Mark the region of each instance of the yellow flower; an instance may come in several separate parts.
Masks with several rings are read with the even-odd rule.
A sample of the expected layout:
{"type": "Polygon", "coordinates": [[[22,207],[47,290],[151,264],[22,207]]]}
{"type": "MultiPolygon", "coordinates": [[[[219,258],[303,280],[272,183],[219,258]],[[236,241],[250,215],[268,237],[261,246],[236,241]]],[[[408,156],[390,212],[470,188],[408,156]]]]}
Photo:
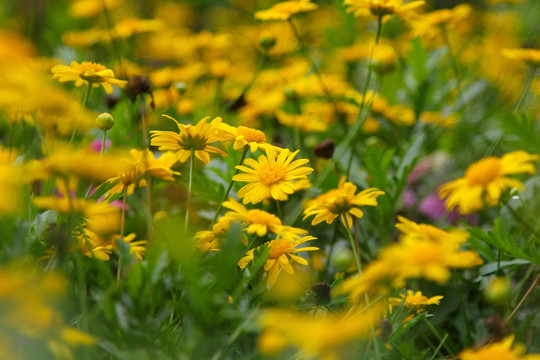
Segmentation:
{"type": "Polygon", "coordinates": [[[100,1],[90,0],[76,0],[71,3],[69,8],[69,12],[71,16],[78,17],[91,17],[118,6],[124,2],[124,0],[104,0],[100,1]]]}
{"type": "Polygon", "coordinates": [[[540,360],[540,354],[534,354],[526,355],[524,346],[520,344],[512,345],[514,341],[514,335],[510,335],[499,342],[495,342],[480,349],[467,349],[460,353],[459,358],[461,360],[491,360],[495,359],[514,360],[540,360]]]}
{"type": "Polygon", "coordinates": [[[5,215],[15,215],[19,213],[23,206],[21,189],[26,177],[25,173],[21,167],[6,163],[4,164],[0,162],[0,216],[5,215]]]}
{"type": "Polygon", "coordinates": [[[371,188],[364,190],[357,194],[355,194],[357,187],[352,182],[347,182],[345,177],[342,177],[337,189],[333,189],[326,193],[321,195],[307,203],[307,207],[304,211],[304,220],[310,216],[315,215],[311,225],[316,225],[324,221],[330,225],[339,215],[345,227],[352,228],[353,223],[351,215],[361,219],[364,214],[358,207],[361,206],[377,206],[377,202],[376,198],[380,195],[384,195],[384,192],[375,188],[371,188]]]}
{"type": "Polygon", "coordinates": [[[407,290],[407,295],[403,294],[399,294],[401,298],[388,298],[390,306],[399,306],[403,302],[404,306],[411,310],[420,311],[424,309],[428,305],[439,305],[441,300],[444,296],[436,296],[429,298],[423,295],[422,295],[421,291],[414,292],[411,290],[407,290]]]}
{"type": "Polygon", "coordinates": [[[94,87],[102,86],[108,95],[113,91],[112,85],[124,88],[127,83],[127,81],[116,79],[113,71],[100,64],[92,62],[84,61],[80,64],[74,61],[73,61],[70,66],[62,65],[56,65],[51,70],[54,78],[61,82],[75,81],[75,86],[79,86],[90,83],[94,87]]]}
{"type": "Polygon", "coordinates": [[[459,206],[458,210],[462,214],[467,214],[479,210],[483,207],[483,199],[490,205],[496,205],[500,198],[502,191],[509,188],[523,189],[523,185],[520,181],[507,177],[506,175],[525,173],[535,173],[535,167],[531,162],[539,159],[539,155],[532,155],[522,151],[518,151],[506,154],[501,158],[491,156],[483,159],[469,166],[465,173],[465,177],[457,179],[442,185],[439,190],[439,195],[442,199],[446,198],[446,206],[449,211],[459,206]]]}
{"type": "MultiPolygon", "coordinates": [[[[225,240],[230,229],[231,223],[235,221],[235,220],[228,218],[222,217],[213,225],[211,230],[207,231],[200,231],[196,233],[194,238],[197,242],[197,248],[203,251],[215,251],[219,250],[221,243],[225,240]]],[[[246,245],[248,245],[247,236],[244,234],[242,234],[241,241],[246,245]]]]}
{"type": "Polygon", "coordinates": [[[165,153],[156,160],[153,153],[147,149],[142,151],[134,149],[130,149],[130,158],[122,158],[121,160],[126,166],[128,170],[121,173],[120,175],[107,180],[102,186],[109,186],[113,185],[104,195],[106,199],[115,194],[123,191],[127,186],[127,196],[132,193],[136,185],[141,186],[146,186],[146,181],[144,177],[146,174],[155,177],[170,181],[174,181],[173,175],[180,175],[180,173],[170,169],[177,162],[177,157],[174,153],[170,152],[165,153]]]}
{"type": "Polygon", "coordinates": [[[275,4],[272,8],[265,10],[259,11],[255,13],[255,18],[262,21],[271,20],[287,20],[297,13],[301,13],[313,11],[317,9],[318,5],[313,3],[309,0],[294,0],[290,1],[285,1],[275,4]]]}
{"type": "Polygon", "coordinates": [[[241,221],[243,224],[248,225],[246,231],[250,234],[257,234],[257,236],[261,237],[266,235],[268,231],[278,234],[279,229],[282,225],[282,221],[276,216],[263,210],[255,209],[247,210],[244,206],[231,197],[230,200],[223,203],[223,206],[229,209],[233,210],[226,213],[224,217],[231,220],[241,221]]]}
{"type": "Polygon", "coordinates": [[[502,49],[502,55],[506,58],[512,60],[521,61],[526,63],[532,66],[540,66],[540,50],[534,49],[502,49]]]}
{"type": "Polygon", "coordinates": [[[210,162],[210,153],[216,153],[226,157],[225,152],[209,144],[216,142],[225,140],[231,135],[225,133],[220,127],[222,120],[220,117],[216,117],[209,123],[205,122],[209,117],[203,118],[194,126],[181,124],[173,118],[166,115],[162,115],[176,122],[179,133],[168,131],[151,131],[152,136],[151,145],[159,147],[159,150],[165,150],[176,151],[179,162],[185,162],[191,155],[192,149],[195,156],[206,164],[210,162]]]}
{"type": "Polygon", "coordinates": [[[250,183],[239,190],[238,196],[243,199],[243,204],[254,203],[258,203],[268,198],[272,198],[276,200],[287,200],[289,195],[295,192],[294,181],[304,179],[314,170],[312,168],[302,166],[310,161],[307,159],[300,159],[293,161],[294,157],[298,154],[298,150],[292,153],[287,149],[277,150],[273,148],[266,148],[266,155],[260,155],[257,161],[253,159],[247,159],[243,162],[246,166],[241,165],[235,167],[245,173],[233,176],[233,181],[246,182],[250,183]]]}
{"type": "Polygon", "coordinates": [[[271,144],[266,143],[266,136],[262,131],[243,126],[234,127],[229,125],[225,123],[221,123],[219,127],[225,131],[225,132],[230,134],[232,139],[234,139],[233,150],[239,150],[244,149],[245,145],[249,146],[252,153],[256,151],[260,148],[263,149],[267,147],[272,147],[271,144]]]}
{"type": "MultiPolygon", "coordinates": [[[[294,254],[303,251],[314,251],[320,249],[316,247],[308,247],[296,248],[297,246],[309,241],[316,239],[314,236],[296,237],[278,237],[274,240],[272,240],[266,244],[269,249],[269,256],[265,264],[264,269],[268,274],[267,283],[270,288],[274,284],[280,269],[282,268],[288,273],[292,275],[295,273],[289,261],[289,258],[299,264],[304,265],[308,265],[308,261],[294,254]]],[[[251,249],[246,254],[238,263],[238,266],[243,269],[254,259],[254,253],[255,249],[251,249]]]]}
{"type": "Polygon", "coordinates": [[[262,328],[262,333],[258,340],[258,347],[261,352],[267,354],[277,353],[289,345],[301,350],[302,358],[309,359],[315,358],[332,360],[349,358],[342,353],[348,343],[357,339],[366,339],[370,337],[371,331],[382,317],[383,307],[376,304],[366,310],[356,309],[349,311],[345,310],[338,313],[332,313],[315,316],[312,314],[280,309],[270,310],[263,315],[259,321],[262,328]]]}
{"type": "Polygon", "coordinates": [[[277,119],[280,124],[285,125],[292,128],[297,128],[302,131],[307,132],[320,132],[324,131],[328,128],[328,124],[321,118],[321,114],[314,113],[294,114],[290,114],[285,112],[281,110],[277,110],[276,115],[277,119]]]}
{"type": "Polygon", "coordinates": [[[429,225],[416,223],[399,216],[399,223],[395,225],[402,233],[399,243],[388,245],[382,249],[377,260],[368,265],[361,275],[347,280],[339,287],[338,292],[350,292],[352,300],[356,302],[362,301],[364,292],[375,291],[386,293],[390,287],[397,288],[404,287],[406,279],[422,277],[442,284],[450,280],[450,268],[469,268],[482,264],[482,260],[475,251],[460,251],[460,247],[467,239],[468,233],[461,231],[445,231],[429,225]]]}
{"type": "Polygon", "coordinates": [[[455,114],[451,114],[443,115],[441,112],[423,111],[420,117],[422,123],[430,123],[439,126],[447,128],[452,128],[457,121],[457,117],[455,114]]]}
{"type": "Polygon", "coordinates": [[[412,13],[414,13],[417,8],[425,4],[425,1],[414,1],[403,5],[403,0],[345,0],[344,4],[349,6],[347,12],[353,12],[356,17],[372,15],[382,17],[382,16],[395,14],[406,17],[412,13]]]}

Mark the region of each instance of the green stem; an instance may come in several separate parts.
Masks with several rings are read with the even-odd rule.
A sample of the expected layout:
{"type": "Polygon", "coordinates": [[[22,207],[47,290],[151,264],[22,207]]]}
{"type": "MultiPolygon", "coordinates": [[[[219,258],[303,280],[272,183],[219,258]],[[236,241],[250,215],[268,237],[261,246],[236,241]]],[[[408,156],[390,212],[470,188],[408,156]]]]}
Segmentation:
{"type": "Polygon", "coordinates": [[[283,210],[282,209],[281,204],[279,200],[275,200],[276,205],[276,209],[278,217],[284,222],[283,210]]]}
{"type": "Polygon", "coordinates": [[[461,78],[458,66],[457,60],[452,49],[446,26],[442,25],[442,31],[448,50],[448,54],[450,58],[452,68],[455,74],[457,82],[457,88],[459,99],[462,103],[462,106],[465,106],[465,99],[462,92],[461,82],[461,78]]]}
{"type": "MultiPolygon", "coordinates": [[[[374,44],[371,48],[368,63],[368,72],[364,86],[362,101],[360,109],[361,113],[366,105],[366,100],[367,94],[371,80],[372,74],[372,68],[373,54],[375,49],[379,42],[382,30],[382,16],[379,16],[378,18],[376,38],[374,44]]],[[[350,172],[352,165],[353,156],[356,145],[357,139],[355,135],[352,142],[350,154],[347,165],[346,173],[346,177],[349,178],[350,172]]]]}
{"type": "MultiPolygon", "coordinates": [[[[450,349],[434,326],[430,323],[428,319],[424,317],[423,319],[425,323],[430,330],[439,341],[451,357],[454,355],[453,351],[450,349]]],[[[446,333],[444,339],[446,339],[448,335],[446,333]]]]}
{"type": "Polygon", "coordinates": [[[516,220],[522,224],[525,228],[531,232],[531,234],[540,239],[540,234],[521,217],[509,204],[508,201],[505,205],[509,210],[512,214],[516,220]]]}
{"type": "Polygon", "coordinates": [[[187,232],[188,225],[189,223],[189,209],[191,204],[192,186],[193,181],[194,163],[194,156],[195,150],[191,148],[190,161],[189,175],[188,186],[188,190],[186,207],[186,211],[184,227],[187,232]]]}
{"type": "Polygon", "coordinates": [[[438,346],[434,352],[434,353],[431,358],[431,360],[434,360],[436,356],[440,350],[443,345],[444,345],[446,340],[448,337],[448,333],[446,333],[440,342],[438,346]]]}
{"type": "Polygon", "coordinates": [[[350,229],[344,224],[343,224],[347,234],[353,253],[358,270],[358,273],[361,274],[362,272],[361,260],[356,246],[354,237],[350,229]]]}
{"type": "MultiPolygon", "coordinates": [[[[212,221],[210,225],[210,230],[215,223],[216,222],[222,207],[223,203],[227,198],[231,190],[234,183],[234,179],[233,181],[232,178],[219,204],[216,212],[212,221]]],[[[245,146],[244,150],[238,165],[242,165],[243,162],[246,156],[249,149],[249,146],[245,146]]],[[[233,173],[233,177],[238,174],[239,170],[240,169],[236,169],[234,175],[233,173]]]]}
{"type": "Polygon", "coordinates": [[[50,150],[48,146],[47,142],[40,128],[40,126],[35,116],[32,116],[33,119],[35,124],[36,130],[41,142],[45,148],[47,154],[45,155],[50,155],[50,150]]]}
{"type": "Polygon", "coordinates": [[[313,60],[308,54],[307,49],[303,40],[298,31],[291,18],[288,21],[298,42],[299,42],[302,54],[311,65],[312,68],[318,79],[321,86],[326,97],[328,102],[334,106],[334,110],[336,114],[338,113],[337,108],[335,103],[332,99],[329,91],[322,77],[322,76],[313,60]]]}
{"type": "Polygon", "coordinates": [[[536,68],[532,66],[530,66],[528,70],[528,72],[524,86],[522,92],[518,101],[514,106],[512,109],[512,113],[514,113],[520,110],[526,98],[529,91],[530,87],[531,84],[535,74],[536,68]]]}
{"type": "MultiPolygon", "coordinates": [[[[85,107],[89,97],[92,87],[92,82],[89,81],[88,83],[88,87],[82,102],[81,111],[83,111],[85,107]]],[[[78,129],[78,119],[75,121],[77,121],[73,130],[69,143],[71,145],[73,142],[78,129]]]]}

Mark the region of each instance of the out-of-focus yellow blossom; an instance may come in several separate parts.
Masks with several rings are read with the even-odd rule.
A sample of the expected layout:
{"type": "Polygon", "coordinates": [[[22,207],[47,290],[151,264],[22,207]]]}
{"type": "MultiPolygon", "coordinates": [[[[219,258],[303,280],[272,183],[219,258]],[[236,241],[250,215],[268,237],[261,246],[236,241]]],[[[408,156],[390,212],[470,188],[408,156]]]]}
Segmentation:
{"type": "Polygon", "coordinates": [[[255,18],[259,20],[265,21],[270,20],[288,20],[295,14],[308,12],[316,10],[319,6],[316,4],[311,2],[311,0],[292,0],[290,1],[283,1],[276,4],[271,8],[266,10],[257,11],[255,14],[255,18]]]}
{"type": "Polygon", "coordinates": [[[341,177],[338,188],[329,191],[306,203],[306,208],[304,211],[304,220],[310,216],[315,215],[311,225],[316,225],[324,221],[330,224],[339,216],[346,227],[351,229],[353,224],[352,216],[362,219],[364,212],[358,208],[361,206],[377,206],[377,197],[385,193],[375,188],[366,189],[355,195],[357,188],[352,182],[347,182],[345,177],[341,177]]]}
{"type": "Polygon", "coordinates": [[[484,201],[489,205],[493,206],[497,204],[503,191],[510,188],[523,189],[523,183],[506,175],[528,173],[533,174],[536,170],[532,162],[537,161],[540,157],[536,155],[529,154],[523,151],[516,151],[504,155],[502,158],[491,156],[480,160],[468,167],[465,173],[465,177],[443,184],[439,190],[439,195],[442,199],[446,199],[445,204],[448,210],[452,210],[457,207],[460,214],[467,214],[482,209],[484,201]]]}
{"type": "MultiPolygon", "coordinates": [[[[91,230],[86,225],[73,232],[77,238],[79,248],[82,254],[90,258],[95,258],[100,260],[109,261],[113,251],[117,251],[118,246],[117,242],[122,238],[119,234],[101,236],[91,230]]],[[[134,241],[136,237],[136,233],[132,233],[124,236],[122,240],[127,244],[129,244],[130,254],[134,255],[137,260],[142,260],[145,252],[148,241],[144,240],[140,240],[134,241]]]]}
{"type": "Polygon", "coordinates": [[[320,132],[324,131],[328,128],[328,124],[322,119],[320,114],[313,113],[305,114],[290,114],[285,112],[281,110],[276,111],[276,116],[280,124],[285,125],[292,128],[297,128],[301,131],[308,132],[320,132]]]}
{"type": "Polygon", "coordinates": [[[383,113],[383,117],[388,120],[399,126],[409,126],[414,125],[415,121],[415,114],[413,109],[406,105],[399,104],[397,105],[393,105],[387,108],[383,113]]]}
{"type": "Polygon", "coordinates": [[[314,171],[312,168],[304,166],[310,160],[304,159],[293,160],[299,151],[291,152],[287,149],[279,151],[273,148],[266,148],[266,155],[260,155],[258,160],[251,159],[245,159],[244,164],[235,167],[243,172],[232,177],[234,181],[250,183],[239,190],[238,196],[243,199],[244,204],[253,203],[258,203],[268,198],[283,201],[288,199],[288,195],[293,194],[295,190],[293,183],[299,180],[306,179],[308,174],[314,171]]]}
{"type": "Polygon", "coordinates": [[[100,14],[109,9],[112,9],[122,4],[125,0],[102,0],[98,1],[92,0],[72,0],[69,9],[69,13],[74,17],[91,17],[100,14]]]}
{"type": "MultiPolygon", "coordinates": [[[[294,254],[303,251],[314,251],[320,249],[316,247],[306,247],[296,248],[300,245],[308,241],[316,239],[315,237],[311,236],[298,237],[298,236],[279,236],[274,240],[272,240],[265,244],[264,245],[269,247],[269,256],[264,266],[264,270],[268,273],[267,283],[269,287],[273,287],[280,269],[282,268],[288,273],[292,275],[294,274],[294,270],[289,260],[290,259],[299,264],[304,265],[308,265],[307,260],[294,254]]],[[[238,266],[243,269],[254,259],[254,253],[255,249],[251,249],[246,254],[238,263],[238,266]]]]}
{"type": "MultiPolygon", "coordinates": [[[[194,238],[197,242],[197,248],[203,251],[216,251],[220,249],[222,242],[226,240],[228,233],[233,222],[238,221],[228,217],[222,217],[213,225],[211,230],[205,231],[200,231],[196,233],[194,238]]],[[[248,245],[248,240],[246,235],[242,232],[241,240],[244,245],[248,245]]]]}
{"type": "Polygon", "coordinates": [[[118,87],[123,89],[127,83],[127,81],[116,79],[113,71],[100,64],[92,62],[84,61],[80,64],[74,61],[69,66],[63,65],[57,65],[51,69],[54,78],[61,82],[75,81],[75,86],[80,86],[84,84],[90,84],[94,87],[102,86],[107,94],[112,93],[113,89],[112,85],[118,86],[118,87]]]}
{"type": "Polygon", "coordinates": [[[392,46],[383,43],[379,44],[374,48],[372,58],[372,64],[371,64],[373,71],[379,74],[383,75],[389,73],[393,71],[397,65],[398,58],[394,49],[392,46]]]}
{"type": "Polygon", "coordinates": [[[0,29],[0,63],[9,63],[12,65],[18,63],[23,63],[37,54],[33,45],[26,39],[22,36],[16,33],[7,31],[3,29],[0,29]]]}
{"type": "Polygon", "coordinates": [[[429,123],[438,126],[449,128],[453,127],[457,121],[457,117],[456,114],[451,114],[443,115],[441,112],[425,111],[421,113],[420,119],[422,123],[429,123]]]}
{"type": "Polygon", "coordinates": [[[158,31],[164,27],[163,21],[159,19],[147,19],[129,18],[121,21],[116,24],[112,31],[108,32],[108,36],[113,39],[117,38],[120,39],[125,39],[130,37],[135,34],[158,31]]]}
{"type": "Polygon", "coordinates": [[[458,33],[462,36],[470,32],[470,18],[473,11],[472,7],[467,4],[462,4],[450,9],[443,9],[434,11],[411,18],[409,22],[411,26],[411,32],[414,37],[418,36],[429,46],[436,47],[446,42],[445,36],[450,36],[458,33]],[[446,35],[444,33],[446,30],[446,35]]]}
{"type": "Polygon", "coordinates": [[[194,126],[190,124],[186,125],[180,123],[170,116],[162,115],[174,121],[179,129],[179,133],[168,131],[159,131],[157,130],[151,131],[152,136],[151,145],[160,147],[158,150],[175,151],[179,162],[185,162],[191,155],[192,150],[195,156],[206,164],[210,162],[210,153],[216,153],[226,157],[225,152],[209,144],[225,140],[231,135],[224,132],[220,127],[222,120],[220,117],[216,117],[209,123],[206,122],[208,117],[201,120],[194,126]]]}
{"type": "Polygon", "coordinates": [[[54,197],[37,197],[32,200],[37,207],[56,211],[63,214],[71,214],[72,213],[83,216],[87,220],[88,228],[95,233],[102,235],[108,235],[118,231],[120,224],[120,214],[118,209],[105,203],[98,203],[78,198],[70,199],[67,197],[58,198],[54,197]]]}
{"type": "Polygon", "coordinates": [[[416,223],[399,216],[399,223],[395,225],[402,233],[399,243],[388,245],[382,249],[377,260],[368,265],[359,276],[346,280],[337,290],[337,292],[351,293],[351,299],[355,302],[362,302],[364,293],[371,291],[386,293],[392,288],[399,288],[405,286],[405,279],[422,277],[442,284],[450,280],[450,268],[469,268],[482,264],[482,260],[475,251],[460,251],[460,247],[467,239],[469,233],[462,231],[445,231],[429,225],[416,223]]]}
{"type": "Polygon", "coordinates": [[[502,55],[506,58],[512,60],[524,62],[530,65],[535,67],[540,66],[540,50],[534,49],[502,49],[502,55]]]}
{"type": "Polygon", "coordinates": [[[380,17],[384,17],[386,15],[390,15],[395,14],[400,16],[406,18],[412,15],[416,12],[416,9],[425,4],[425,1],[413,1],[409,3],[403,4],[403,0],[345,0],[344,4],[348,6],[347,12],[353,12],[355,17],[362,17],[372,15],[380,17]]]}
{"type": "Polygon", "coordinates": [[[121,173],[128,172],[130,168],[129,164],[121,161],[121,157],[117,155],[107,154],[100,155],[89,150],[81,149],[74,150],[64,146],[58,145],[56,149],[47,157],[41,160],[32,163],[32,173],[28,175],[33,179],[49,179],[54,176],[71,177],[81,178],[99,181],[101,182],[114,177],[121,173]]]}
{"type": "Polygon", "coordinates": [[[366,310],[358,309],[332,314],[316,315],[280,309],[267,311],[260,319],[260,324],[262,328],[262,332],[258,342],[258,347],[263,354],[274,354],[284,349],[288,346],[293,346],[299,350],[302,359],[310,359],[315,358],[329,360],[334,360],[348,358],[346,348],[351,341],[369,338],[372,330],[383,315],[383,306],[375,305],[366,310]]]}
{"type": "Polygon", "coordinates": [[[102,41],[106,36],[106,30],[96,27],[85,30],[77,31],[70,31],[63,33],[62,38],[62,42],[66,45],[74,47],[86,47],[102,41]]]}
{"type": "Polygon", "coordinates": [[[525,355],[526,349],[522,344],[516,344],[512,345],[514,341],[514,334],[505,338],[501,341],[492,343],[479,349],[469,349],[465,350],[459,354],[459,360],[491,360],[495,359],[514,360],[540,360],[540,354],[535,354],[525,355]]]}
{"type": "Polygon", "coordinates": [[[104,195],[106,199],[115,194],[123,191],[127,187],[127,195],[131,194],[136,186],[142,187],[146,185],[145,175],[147,174],[153,177],[159,178],[170,181],[174,181],[174,175],[182,175],[178,172],[171,170],[171,168],[177,161],[177,155],[171,152],[166,152],[156,159],[153,153],[147,149],[142,150],[130,149],[130,158],[124,158],[120,159],[127,171],[121,172],[119,176],[108,179],[102,186],[112,186],[104,195]]]}
{"type": "Polygon", "coordinates": [[[0,160],[0,216],[5,215],[15,215],[19,214],[23,204],[22,199],[22,185],[27,182],[27,177],[24,170],[19,166],[13,165],[7,162],[3,163],[0,160]]]}

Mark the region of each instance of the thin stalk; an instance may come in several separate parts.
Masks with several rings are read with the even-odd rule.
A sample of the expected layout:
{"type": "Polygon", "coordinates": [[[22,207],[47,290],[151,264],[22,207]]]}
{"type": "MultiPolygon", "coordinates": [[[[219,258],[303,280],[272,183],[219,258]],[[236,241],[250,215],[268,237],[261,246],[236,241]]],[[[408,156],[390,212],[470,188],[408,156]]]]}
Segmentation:
{"type": "Polygon", "coordinates": [[[512,312],[508,317],[505,321],[509,321],[514,315],[521,306],[527,297],[528,297],[535,287],[540,280],[540,274],[538,274],[538,275],[533,282],[525,294],[520,301],[516,306],[512,312]]]}
{"type": "MultiPolygon", "coordinates": [[[[101,158],[103,154],[105,149],[106,137],[106,130],[103,130],[102,142],[100,152],[100,156],[101,158]]],[[[94,184],[94,182],[92,181],[89,186],[85,194],[84,198],[87,199],[89,198],[90,194],[94,184]]]]}
{"type": "Polygon", "coordinates": [[[186,211],[184,227],[187,232],[187,230],[189,222],[189,209],[191,204],[192,186],[193,181],[194,163],[195,150],[191,148],[190,161],[189,175],[188,186],[188,191],[186,207],[186,211]]]}
{"type": "MultiPolygon", "coordinates": [[[[82,102],[81,109],[81,111],[83,111],[85,107],[89,97],[92,87],[92,85],[93,83],[89,81],[88,83],[88,87],[82,102]]],[[[69,143],[71,145],[73,142],[78,129],[78,119],[73,130],[69,143]]]]}
{"type": "Polygon", "coordinates": [[[349,241],[353,251],[353,253],[358,270],[358,273],[361,274],[362,272],[361,260],[360,259],[359,252],[357,249],[355,240],[353,235],[350,229],[344,224],[343,224],[345,229],[348,236],[349,241]]]}
{"type": "Polygon", "coordinates": [[[540,234],[531,226],[510,206],[508,202],[505,204],[514,217],[519,222],[526,228],[531,232],[531,234],[540,239],[540,234]]]}
{"type": "Polygon", "coordinates": [[[521,109],[526,98],[528,94],[530,87],[531,84],[535,74],[536,68],[532,66],[530,66],[528,70],[528,71],[525,83],[521,94],[520,97],[517,102],[512,109],[512,113],[514,113],[521,109]]]}
{"type": "Polygon", "coordinates": [[[275,200],[277,214],[280,219],[284,222],[283,210],[282,209],[281,204],[279,200],[275,200]]]}
{"type": "Polygon", "coordinates": [[[465,106],[465,99],[462,92],[461,81],[461,77],[458,66],[456,57],[455,57],[450,41],[448,34],[447,28],[444,26],[442,26],[442,31],[448,50],[448,54],[450,58],[451,64],[456,77],[457,83],[457,88],[459,99],[462,103],[462,106],[465,106]]]}
{"type": "Polygon", "coordinates": [[[290,24],[294,34],[300,45],[301,50],[302,54],[311,65],[313,70],[316,75],[328,101],[330,103],[334,106],[334,110],[336,114],[338,113],[335,102],[331,98],[330,93],[322,77],[322,76],[313,60],[308,53],[304,42],[292,20],[293,19],[289,19],[289,24],[290,24]]]}
{"type": "MultiPolygon", "coordinates": [[[[453,352],[448,346],[445,342],[435,327],[430,323],[428,319],[424,317],[423,319],[425,323],[430,330],[439,341],[448,353],[449,355],[453,356],[454,354],[453,352]]],[[[444,338],[445,340],[448,335],[447,333],[444,338]]]]}
{"type": "MultiPolygon", "coordinates": [[[[234,183],[234,179],[233,181],[232,178],[218,206],[217,210],[211,223],[209,228],[211,229],[212,227],[215,223],[216,222],[222,207],[223,203],[227,198],[231,190],[234,183]]],[[[238,165],[242,165],[245,158],[249,149],[249,146],[245,146],[245,147],[238,165]]],[[[233,177],[238,174],[239,170],[240,169],[236,169],[234,175],[233,173],[233,177]]]]}
{"type": "Polygon", "coordinates": [[[39,124],[35,116],[32,116],[33,119],[35,124],[36,130],[42,144],[45,148],[47,154],[45,155],[50,155],[50,149],[48,146],[48,144],[42,132],[39,124]]]}
{"type": "MultiPolygon", "coordinates": [[[[374,49],[376,48],[379,42],[382,30],[382,16],[379,16],[378,18],[376,38],[374,44],[371,48],[368,63],[368,72],[364,86],[362,101],[360,109],[361,113],[366,105],[366,99],[371,79],[372,73],[372,65],[374,49]]],[[[346,175],[348,179],[352,165],[353,156],[356,145],[357,140],[356,136],[352,140],[350,155],[347,165],[346,175]]]]}
{"type": "MultiPolygon", "coordinates": [[[[125,183],[124,185],[122,202],[121,223],[121,229],[120,240],[124,242],[125,226],[126,207],[127,203],[127,186],[125,183]]],[[[118,263],[117,276],[117,281],[120,281],[122,277],[122,259],[121,256],[118,263]]]]}
{"type": "Polygon", "coordinates": [[[253,85],[258,77],[261,71],[266,63],[268,56],[267,52],[265,51],[262,56],[252,77],[249,83],[245,86],[240,95],[220,108],[217,115],[226,112],[240,99],[246,94],[253,85]]]}
{"type": "Polygon", "coordinates": [[[436,356],[440,350],[443,345],[444,345],[446,340],[448,337],[448,333],[446,333],[443,338],[440,342],[438,346],[434,352],[433,356],[432,354],[431,360],[434,360],[436,356]]]}

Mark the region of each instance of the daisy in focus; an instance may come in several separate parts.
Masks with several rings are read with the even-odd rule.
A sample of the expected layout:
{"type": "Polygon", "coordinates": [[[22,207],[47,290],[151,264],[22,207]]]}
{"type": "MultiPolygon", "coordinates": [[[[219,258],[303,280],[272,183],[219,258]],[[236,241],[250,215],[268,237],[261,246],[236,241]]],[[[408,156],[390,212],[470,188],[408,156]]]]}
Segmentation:
{"type": "Polygon", "coordinates": [[[164,115],[163,116],[172,120],[176,123],[180,133],[169,131],[159,131],[157,130],[151,131],[151,146],[159,146],[159,150],[172,151],[176,151],[179,162],[184,162],[189,159],[192,153],[199,159],[208,165],[210,158],[210,153],[216,153],[222,156],[226,156],[224,151],[215,147],[210,144],[230,138],[230,134],[224,132],[220,127],[222,121],[221,117],[217,117],[207,124],[208,117],[201,119],[195,126],[191,125],[185,125],[180,123],[170,116],[164,115]]]}
{"type": "Polygon", "coordinates": [[[523,151],[516,151],[511,153],[506,154],[501,158],[491,156],[483,159],[469,166],[465,173],[465,177],[443,184],[439,190],[439,195],[441,199],[446,199],[445,204],[447,209],[450,211],[457,207],[461,214],[469,214],[475,211],[482,209],[484,202],[492,206],[497,204],[503,191],[510,188],[523,189],[523,183],[506,175],[525,173],[535,174],[535,166],[530,162],[537,161],[540,157],[523,151]]]}
{"type": "Polygon", "coordinates": [[[370,188],[362,191],[356,195],[357,186],[350,182],[347,182],[345,177],[342,177],[339,183],[338,188],[321,195],[307,203],[307,207],[304,211],[304,220],[310,216],[315,215],[311,225],[316,225],[324,221],[330,225],[339,215],[345,227],[351,229],[353,225],[352,215],[361,219],[365,213],[357,207],[362,206],[377,206],[377,197],[385,193],[375,188],[370,188]]]}
{"type": "Polygon", "coordinates": [[[75,86],[79,87],[84,84],[90,84],[94,87],[102,86],[107,94],[111,94],[113,90],[112,84],[122,89],[126,86],[127,81],[116,79],[113,71],[98,63],[84,61],[80,64],[74,61],[69,66],[65,65],[57,65],[52,68],[53,78],[61,82],[75,81],[75,86]]]}
{"type": "Polygon", "coordinates": [[[289,1],[285,1],[275,4],[272,8],[265,10],[259,11],[255,13],[255,18],[259,20],[265,21],[272,20],[288,20],[295,14],[313,11],[317,9],[318,5],[313,3],[309,0],[293,0],[289,1]]]}
{"type": "Polygon", "coordinates": [[[276,200],[284,201],[288,199],[288,195],[293,194],[296,190],[294,184],[295,181],[307,179],[307,175],[314,171],[312,168],[304,166],[310,160],[304,159],[293,160],[299,151],[291,152],[287,149],[278,150],[273,148],[266,148],[266,155],[260,155],[258,160],[250,159],[245,159],[244,164],[235,167],[244,173],[234,175],[233,181],[244,182],[250,183],[239,189],[238,196],[243,199],[243,203],[247,204],[251,203],[256,204],[268,198],[272,198],[276,200]]]}
{"type": "MultiPolygon", "coordinates": [[[[307,247],[297,248],[297,246],[317,238],[310,236],[301,237],[301,238],[290,236],[281,236],[263,245],[269,247],[269,256],[264,266],[264,270],[268,273],[267,283],[269,287],[274,285],[280,269],[282,268],[292,276],[294,272],[293,266],[291,266],[290,260],[302,265],[308,265],[307,260],[294,254],[303,251],[315,251],[320,249],[316,247],[307,247]]],[[[241,269],[245,269],[250,262],[254,260],[254,253],[255,249],[251,249],[246,254],[238,263],[238,265],[241,269]]]]}
{"type": "Polygon", "coordinates": [[[399,294],[400,298],[388,298],[390,306],[398,306],[402,303],[407,308],[410,310],[419,311],[423,310],[426,306],[431,305],[439,305],[441,300],[444,296],[436,296],[429,298],[423,295],[421,291],[414,292],[414,294],[412,290],[407,290],[407,294],[399,294]]]}
{"type": "Polygon", "coordinates": [[[221,123],[220,128],[224,130],[226,133],[230,134],[232,139],[234,139],[233,150],[239,150],[243,149],[248,145],[252,153],[256,151],[260,148],[263,149],[267,147],[274,147],[270,144],[266,143],[266,136],[262,131],[243,126],[234,127],[229,125],[225,123],[221,123]]]}
{"type": "Polygon", "coordinates": [[[394,14],[404,17],[408,17],[412,13],[414,13],[417,8],[425,4],[425,1],[414,1],[403,5],[403,0],[345,0],[344,4],[349,6],[347,12],[353,12],[355,17],[362,17],[372,15],[381,17],[394,14]]]}

